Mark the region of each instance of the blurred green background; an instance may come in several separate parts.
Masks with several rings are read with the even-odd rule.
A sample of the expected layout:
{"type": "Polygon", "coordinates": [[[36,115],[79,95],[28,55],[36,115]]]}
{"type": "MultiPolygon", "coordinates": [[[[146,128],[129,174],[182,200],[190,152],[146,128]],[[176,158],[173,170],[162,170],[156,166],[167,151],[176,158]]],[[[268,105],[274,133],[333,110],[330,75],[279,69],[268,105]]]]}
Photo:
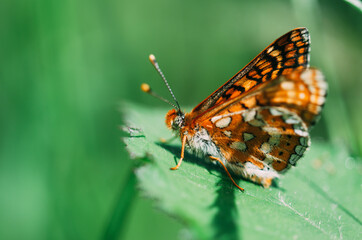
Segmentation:
{"type": "Polygon", "coordinates": [[[359,9],[342,0],[308,0],[218,1],[210,0],[190,1],[160,0],[108,0],[102,1],[67,0],[61,1],[47,0],[20,1],[2,0],[0,10],[0,104],[1,108],[0,191],[0,239],[97,239],[112,235],[122,239],[171,239],[188,235],[180,223],[153,208],[151,201],[136,195],[133,199],[126,216],[114,216],[122,199],[122,190],[126,185],[133,165],[121,141],[119,103],[126,100],[146,104],[154,108],[165,104],[141,92],[138,85],[146,81],[163,96],[168,97],[168,93],[148,60],[148,54],[155,54],[182,106],[194,106],[227,80],[276,38],[296,27],[306,26],[310,31],[312,41],[311,64],[323,70],[330,85],[330,90],[322,120],[313,130],[313,137],[336,142],[349,148],[352,155],[358,158],[362,151],[362,97],[362,57],[362,17],[359,9]],[[107,236],[107,229],[113,229],[113,234],[107,236]]]}

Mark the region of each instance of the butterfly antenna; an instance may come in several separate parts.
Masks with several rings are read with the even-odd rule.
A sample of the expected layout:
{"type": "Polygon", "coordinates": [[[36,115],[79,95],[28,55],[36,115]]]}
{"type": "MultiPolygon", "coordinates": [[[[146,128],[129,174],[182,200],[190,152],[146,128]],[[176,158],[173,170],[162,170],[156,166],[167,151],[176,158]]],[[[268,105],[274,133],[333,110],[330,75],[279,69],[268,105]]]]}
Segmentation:
{"type": "Polygon", "coordinates": [[[141,85],[141,89],[142,91],[147,93],[161,100],[162,101],[167,103],[174,107],[176,110],[177,108],[177,106],[172,103],[166,99],[165,99],[156,93],[152,91],[151,87],[147,84],[146,83],[142,83],[141,85]]]}
{"type": "MultiPolygon", "coordinates": [[[[179,104],[168,83],[168,82],[165,77],[159,66],[157,61],[156,60],[155,56],[152,54],[150,54],[149,57],[149,59],[152,64],[158,72],[159,74],[162,78],[169,91],[175,102],[177,106],[178,107],[174,107],[178,110],[180,110],[180,108],[179,104]]],[[[171,105],[175,106],[172,104],[171,104],[171,105]]],[[[160,98],[159,96],[158,98],[160,98]]]]}

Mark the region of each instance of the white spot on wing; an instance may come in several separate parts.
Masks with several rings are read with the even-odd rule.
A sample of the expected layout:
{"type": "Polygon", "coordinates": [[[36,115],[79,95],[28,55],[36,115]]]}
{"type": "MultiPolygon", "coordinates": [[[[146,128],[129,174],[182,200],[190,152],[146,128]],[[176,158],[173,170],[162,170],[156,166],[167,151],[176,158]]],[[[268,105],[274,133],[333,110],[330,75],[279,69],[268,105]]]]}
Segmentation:
{"type": "Polygon", "coordinates": [[[272,115],[274,116],[278,116],[282,115],[282,112],[275,108],[271,107],[269,110],[272,115]]]}
{"type": "Polygon", "coordinates": [[[300,91],[304,91],[305,90],[305,86],[303,84],[299,84],[299,89],[300,91]]]}
{"type": "Polygon", "coordinates": [[[307,147],[309,145],[308,142],[308,138],[302,137],[299,139],[301,145],[307,147]]]}
{"type": "Polygon", "coordinates": [[[325,101],[325,98],[323,97],[318,96],[317,98],[316,96],[316,101],[314,102],[318,105],[322,105],[325,101]]]}
{"type": "Polygon", "coordinates": [[[289,163],[292,165],[296,165],[295,164],[300,158],[300,156],[296,154],[292,154],[289,159],[289,163]]]}
{"type": "Polygon", "coordinates": [[[230,146],[231,148],[236,150],[245,151],[247,148],[245,143],[243,142],[233,142],[230,146]]]}
{"type": "MultiPolygon", "coordinates": [[[[321,82],[325,83],[324,78],[324,77],[321,71],[314,69],[315,71],[315,78],[318,82],[322,83],[321,82]]],[[[327,84],[326,85],[327,87],[327,84]]]]}
{"type": "Polygon", "coordinates": [[[281,83],[281,88],[285,90],[293,90],[294,88],[294,83],[290,81],[285,81],[281,83]]]}
{"type": "Polygon", "coordinates": [[[312,103],[315,103],[317,98],[317,95],[311,95],[310,100],[312,103]]]}
{"type": "Polygon", "coordinates": [[[279,174],[272,168],[268,168],[264,167],[264,169],[261,169],[255,165],[250,162],[246,162],[245,165],[245,172],[244,174],[248,176],[256,176],[262,179],[267,178],[275,178],[279,177],[279,174]]]}
{"type": "Polygon", "coordinates": [[[274,134],[276,135],[271,135],[271,137],[270,137],[268,142],[270,143],[270,144],[275,146],[279,144],[281,136],[280,134],[274,134]]]}
{"type": "Polygon", "coordinates": [[[319,89],[318,95],[323,96],[325,96],[327,92],[327,90],[325,89],[321,89],[323,88],[319,89]]]}
{"type": "Polygon", "coordinates": [[[250,121],[255,118],[256,112],[253,108],[252,110],[247,111],[242,114],[244,119],[244,121],[248,122],[249,121],[250,121]]]}
{"type": "Polygon", "coordinates": [[[299,155],[302,156],[305,151],[306,149],[307,148],[300,145],[297,145],[295,148],[295,152],[299,155]]]}
{"type": "Polygon", "coordinates": [[[216,127],[220,128],[224,128],[228,126],[229,126],[229,125],[231,121],[231,117],[227,117],[223,118],[219,120],[215,123],[216,127]]]}
{"type": "Polygon", "coordinates": [[[253,134],[249,133],[245,133],[247,132],[243,133],[243,135],[244,141],[248,141],[254,138],[255,136],[253,134]]]}
{"type": "Polygon", "coordinates": [[[300,125],[293,125],[294,131],[297,135],[301,136],[306,137],[308,136],[308,132],[303,130],[304,129],[301,129],[300,125]]]}
{"type": "Polygon", "coordinates": [[[264,142],[261,146],[260,149],[263,153],[267,154],[267,153],[271,152],[272,148],[272,146],[268,143],[264,142]]]}
{"type": "Polygon", "coordinates": [[[310,83],[312,78],[312,71],[307,69],[308,70],[303,71],[303,72],[300,77],[301,77],[302,80],[307,83],[310,83]]]}
{"type": "Polygon", "coordinates": [[[270,165],[272,162],[273,164],[274,158],[272,155],[268,154],[266,154],[266,156],[264,160],[263,161],[268,165],[270,165]]]}
{"type": "Polygon", "coordinates": [[[232,133],[233,132],[226,130],[222,132],[226,135],[226,136],[230,138],[232,134],[232,133]]]}
{"type": "Polygon", "coordinates": [[[265,125],[263,121],[262,120],[254,119],[248,122],[251,126],[260,127],[264,126],[265,125]]]}
{"type": "Polygon", "coordinates": [[[211,122],[214,123],[216,123],[214,122],[218,120],[223,116],[216,116],[212,118],[211,117],[211,122]]]}
{"type": "Polygon", "coordinates": [[[298,124],[299,122],[299,120],[293,117],[287,116],[286,120],[285,118],[285,123],[290,124],[298,124]]]}
{"type": "Polygon", "coordinates": [[[308,88],[311,94],[316,94],[317,91],[315,87],[311,85],[308,87],[308,88]]]}
{"type": "Polygon", "coordinates": [[[321,89],[327,89],[328,87],[327,83],[324,81],[320,81],[319,80],[318,85],[321,89]]]}
{"type": "Polygon", "coordinates": [[[272,127],[268,125],[267,125],[263,127],[263,131],[267,132],[270,136],[271,135],[278,134],[280,131],[278,128],[272,127]]]}

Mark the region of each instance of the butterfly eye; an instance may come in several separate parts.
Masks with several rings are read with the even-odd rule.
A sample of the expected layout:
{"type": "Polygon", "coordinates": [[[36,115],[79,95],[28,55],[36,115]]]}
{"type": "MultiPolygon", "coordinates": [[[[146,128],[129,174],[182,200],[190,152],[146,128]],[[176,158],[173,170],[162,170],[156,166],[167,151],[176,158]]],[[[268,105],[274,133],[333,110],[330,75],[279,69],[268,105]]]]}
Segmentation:
{"type": "Polygon", "coordinates": [[[173,131],[174,130],[178,130],[183,127],[184,123],[184,115],[181,113],[180,113],[173,119],[175,120],[171,122],[172,126],[173,131]]]}
{"type": "Polygon", "coordinates": [[[177,111],[174,109],[173,109],[169,111],[166,116],[166,124],[168,128],[174,130],[178,130],[184,126],[184,120],[185,116],[181,111],[177,111]]]}

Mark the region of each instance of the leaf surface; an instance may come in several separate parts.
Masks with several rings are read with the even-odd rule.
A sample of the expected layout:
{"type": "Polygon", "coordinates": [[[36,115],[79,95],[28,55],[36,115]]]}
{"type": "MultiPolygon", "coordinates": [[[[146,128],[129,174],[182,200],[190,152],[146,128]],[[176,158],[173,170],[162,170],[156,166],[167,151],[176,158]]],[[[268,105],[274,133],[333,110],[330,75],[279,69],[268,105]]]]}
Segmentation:
{"type": "Polygon", "coordinates": [[[155,200],[158,207],[170,215],[180,220],[186,224],[195,238],[200,239],[208,239],[212,238],[223,239],[339,239],[361,239],[361,226],[362,212],[360,204],[362,198],[361,185],[361,165],[349,156],[342,146],[336,146],[323,142],[313,141],[311,148],[303,159],[299,161],[297,167],[291,169],[281,177],[277,185],[268,189],[236,177],[236,180],[241,187],[245,188],[245,192],[241,192],[234,186],[220,167],[209,164],[191,154],[186,154],[184,161],[178,171],[169,170],[179,159],[181,147],[179,139],[167,144],[160,143],[159,138],[170,138],[172,135],[164,125],[164,119],[167,109],[158,109],[127,103],[122,106],[126,132],[130,135],[124,139],[131,157],[146,160],[144,164],[136,170],[139,188],[144,195],[155,200]]]}

